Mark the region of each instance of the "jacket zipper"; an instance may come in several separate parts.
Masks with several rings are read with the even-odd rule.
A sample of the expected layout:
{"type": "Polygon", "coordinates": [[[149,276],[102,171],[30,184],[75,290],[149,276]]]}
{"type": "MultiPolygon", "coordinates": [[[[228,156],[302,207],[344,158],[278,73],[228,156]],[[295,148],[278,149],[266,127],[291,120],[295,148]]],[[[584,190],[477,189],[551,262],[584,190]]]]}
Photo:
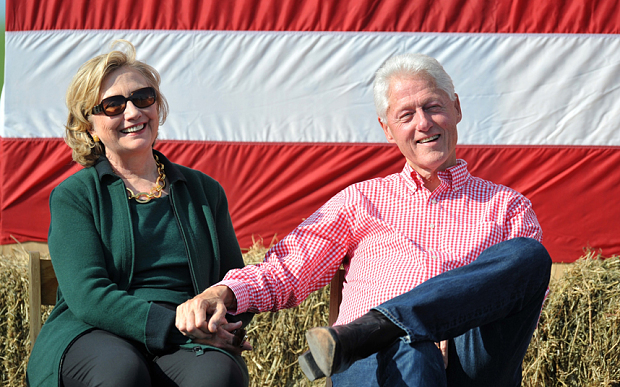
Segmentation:
{"type": "Polygon", "coordinates": [[[173,196],[173,188],[171,185],[169,195],[172,210],[176,223],[182,237],[188,263],[190,274],[192,281],[192,285],[194,289],[195,294],[198,294],[199,292],[192,262],[190,258],[190,254],[189,250],[186,236],[183,228],[178,217],[173,196]]]}

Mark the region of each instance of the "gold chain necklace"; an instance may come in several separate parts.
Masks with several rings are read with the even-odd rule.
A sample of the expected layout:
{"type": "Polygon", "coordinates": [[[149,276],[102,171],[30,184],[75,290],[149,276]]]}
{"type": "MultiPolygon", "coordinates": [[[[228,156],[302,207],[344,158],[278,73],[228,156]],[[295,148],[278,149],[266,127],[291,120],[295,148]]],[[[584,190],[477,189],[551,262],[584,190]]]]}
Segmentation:
{"type": "Polygon", "coordinates": [[[128,200],[135,199],[139,203],[146,203],[150,202],[154,198],[160,198],[162,194],[162,190],[164,189],[166,176],[164,172],[164,165],[160,163],[157,155],[154,155],[157,166],[159,176],[156,181],[155,186],[151,189],[150,193],[144,192],[140,192],[135,195],[130,188],[126,188],[128,195],[128,200]]]}

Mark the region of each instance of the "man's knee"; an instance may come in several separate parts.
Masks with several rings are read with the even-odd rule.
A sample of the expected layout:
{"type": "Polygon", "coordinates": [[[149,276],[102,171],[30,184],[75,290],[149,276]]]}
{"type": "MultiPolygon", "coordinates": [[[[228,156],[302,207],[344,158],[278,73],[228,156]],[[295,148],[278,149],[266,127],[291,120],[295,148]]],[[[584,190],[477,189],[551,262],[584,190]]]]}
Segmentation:
{"type": "Polygon", "coordinates": [[[513,239],[518,247],[519,258],[532,269],[540,270],[542,272],[548,272],[550,273],[552,265],[552,260],[546,248],[538,241],[531,238],[520,237],[513,239]]]}
{"type": "Polygon", "coordinates": [[[504,259],[507,258],[512,260],[514,265],[525,268],[530,271],[535,271],[543,273],[551,271],[552,262],[551,258],[546,249],[540,242],[532,238],[518,237],[500,243],[490,248],[497,248],[505,250],[504,259]]]}

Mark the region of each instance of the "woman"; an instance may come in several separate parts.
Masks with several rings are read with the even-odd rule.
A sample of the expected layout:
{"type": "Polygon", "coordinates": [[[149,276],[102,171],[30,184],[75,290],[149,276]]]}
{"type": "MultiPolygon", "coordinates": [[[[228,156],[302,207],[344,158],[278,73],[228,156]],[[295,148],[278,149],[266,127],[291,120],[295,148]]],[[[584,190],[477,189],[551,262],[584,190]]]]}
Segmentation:
{"type": "Polygon", "coordinates": [[[118,41],[125,49],[98,56],[85,63],[74,77],[67,92],[68,118],[66,128],[66,141],[73,151],[73,159],[85,167],[55,188],[50,197],[51,220],[48,243],[59,286],[57,304],[38,337],[29,361],[27,378],[30,386],[147,386],[151,385],[248,386],[247,369],[240,353],[252,347],[239,336],[252,315],[246,315],[208,339],[195,339],[183,336],[174,326],[176,307],[221,279],[228,270],[244,266],[229,214],[225,194],[219,183],[202,173],[170,162],[152,147],[169,108],[159,89],[160,77],[154,68],[135,59],[135,48],[127,41],[118,41]]]}

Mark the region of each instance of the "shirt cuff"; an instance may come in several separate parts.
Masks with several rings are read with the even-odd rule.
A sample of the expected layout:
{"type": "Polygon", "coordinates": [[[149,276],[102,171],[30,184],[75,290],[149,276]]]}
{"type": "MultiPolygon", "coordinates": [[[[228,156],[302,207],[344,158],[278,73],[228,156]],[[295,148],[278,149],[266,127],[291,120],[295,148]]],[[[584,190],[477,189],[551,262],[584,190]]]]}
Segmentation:
{"type": "Polygon", "coordinates": [[[229,314],[236,315],[242,313],[247,312],[250,307],[251,303],[251,292],[248,284],[235,280],[224,280],[212,286],[217,286],[222,285],[226,286],[232,291],[235,296],[237,303],[236,309],[229,308],[228,311],[229,314]]]}

